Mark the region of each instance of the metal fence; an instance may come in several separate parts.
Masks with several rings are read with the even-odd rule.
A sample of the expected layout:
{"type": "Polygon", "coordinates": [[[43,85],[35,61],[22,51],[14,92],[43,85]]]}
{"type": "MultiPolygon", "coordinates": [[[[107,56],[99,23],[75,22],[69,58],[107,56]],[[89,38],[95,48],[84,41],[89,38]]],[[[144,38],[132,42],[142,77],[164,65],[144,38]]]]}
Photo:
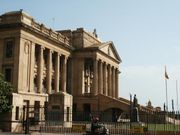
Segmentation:
{"type": "MultiPolygon", "coordinates": [[[[139,115],[140,119],[140,123],[143,125],[145,134],[154,134],[158,132],[168,132],[179,133],[180,135],[180,113],[178,112],[159,112],[155,113],[140,113],[139,115]]],[[[91,115],[98,116],[100,119],[100,123],[104,124],[106,128],[108,128],[111,134],[124,134],[128,135],[132,134],[132,129],[133,125],[130,121],[128,114],[124,114],[119,117],[118,120],[116,117],[116,121],[113,121],[115,119],[109,116],[111,118],[113,122],[103,121],[106,116],[106,115],[103,115],[103,113],[96,112],[92,112],[91,115]]],[[[54,121],[50,121],[51,117],[52,117],[57,120],[59,119],[54,118],[54,115],[50,113],[48,116],[50,118],[45,123],[41,125],[41,132],[53,132],[64,133],[62,132],[71,133],[76,131],[71,130],[73,129],[71,128],[66,128],[63,126],[63,122],[54,121]]],[[[83,133],[84,132],[90,130],[91,125],[91,121],[90,114],[81,112],[77,112],[74,114],[73,112],[73,118],[72,125],[82,125],[78,127],[82,127],[85,126],[85,130],[77,130],[76,132],[83,133]]],[[[59,117],[58,115],[57,118],[59,117]]]]}
{"type": "MultiPolygon", "coordinates": [[[[31,131],[35,130],[40,132],[59,133],[83,134],[91,128],[91,120],[90,113],[78,112],[73,113],[72,116],[72,120],[68,121],[68,124],[72,125],[70,127],[66,126],[67,122],[65,122],[63,122],[64,113],[63,113],[59,111],[49,111],[44,108],[35,109],[32,107],[28,107],[30,108],[26,108],[20,109],[18,119],[13,121],[9,119],[8,120],[8,115],[10,115],[16,117],[16,114],[12,114],[16,112],[14,112],[10,114],[0,114],[0,129],[4,130],[3,129],[3,126],[8,127],[8,125],[10,125],[14,124],[20,127],[27,133],[28,130],[31,131]]],[[[179,134],[180,135],[180,112],[157,112],[155,113],[140,113],[139,115],[140,121],[143,125],[145,130],[145,135],[151,135],[158,134],[158,132],[170,132],[177,135],[179,134]]],[[[124,113],[119,116],[120,117],[114,116],[108,116],[107,114],[99,112],[91,112],[91,115],[96,116],[98,116],[100,120],[100,123],[104,124],[106,128],[108,128],[110,132],[110,134],[127,135],[131,135],[132,133],[132,129],[133,123],[130,122],[130,120],[129,115],[124,113]]]]}

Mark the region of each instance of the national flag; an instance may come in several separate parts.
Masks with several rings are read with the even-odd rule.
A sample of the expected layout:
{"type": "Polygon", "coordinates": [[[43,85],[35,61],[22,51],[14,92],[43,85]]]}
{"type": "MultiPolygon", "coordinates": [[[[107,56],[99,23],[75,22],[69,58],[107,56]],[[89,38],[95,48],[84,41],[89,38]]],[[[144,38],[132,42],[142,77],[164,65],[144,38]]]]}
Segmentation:
{"type": "Polygon", "coordinates": [[[169,77],[166,71],[166,66],[165,69],[165,78],[168,79],[169,79],[169,77]]]}
{"type": "Polygon", "coordinates": [[[174,100],[172,98],[172,111],[174,111],[174,100]]]}

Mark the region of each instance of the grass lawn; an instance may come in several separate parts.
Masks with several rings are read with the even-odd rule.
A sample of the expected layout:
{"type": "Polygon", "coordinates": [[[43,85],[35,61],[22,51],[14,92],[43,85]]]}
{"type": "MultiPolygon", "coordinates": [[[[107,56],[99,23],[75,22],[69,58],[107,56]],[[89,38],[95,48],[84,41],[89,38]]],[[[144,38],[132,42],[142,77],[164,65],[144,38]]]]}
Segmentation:
{"type": "MultiPolygon", "coordinates": [[[[147,124],[146,127],[148,127],[148,131],[180,131],[180,125],[166,124],[147,124]]],[[[126,129],[130,129],[130,125],[128,124],[121,124],[123,125],[119,125],[115,128],[119,127],[117,128],[126,129]]]]}
{"type": "Polygon", "coordinates": [[[148,125],[148,130],[153,131],[180,131],[180,125],[166,124],[148,124],[147,127],[148,125]]]}

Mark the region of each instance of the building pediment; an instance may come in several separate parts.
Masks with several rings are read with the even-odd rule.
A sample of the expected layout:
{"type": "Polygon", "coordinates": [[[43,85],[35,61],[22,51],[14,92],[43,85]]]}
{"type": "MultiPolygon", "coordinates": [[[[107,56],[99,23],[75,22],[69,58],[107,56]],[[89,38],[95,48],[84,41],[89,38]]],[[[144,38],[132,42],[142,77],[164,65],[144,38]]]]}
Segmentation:
{"type": "Polygon", "coordinates": [[[111,41],[103,43],[99,46],[99,50],[106,54],[107,55],[121,62],[121,60],[120,56],[119,56],[117,51],[115,47],[114,46],[113,42],[111,41]]]}

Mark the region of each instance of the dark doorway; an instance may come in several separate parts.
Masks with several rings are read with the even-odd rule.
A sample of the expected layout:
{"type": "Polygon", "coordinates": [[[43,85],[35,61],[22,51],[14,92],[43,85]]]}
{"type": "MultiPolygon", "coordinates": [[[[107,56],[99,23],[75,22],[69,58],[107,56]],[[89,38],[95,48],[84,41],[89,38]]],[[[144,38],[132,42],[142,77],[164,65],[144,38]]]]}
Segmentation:
{"type": "Polygon", "coordinates": [[[90,113],[91,111],[91,105],[89,104],[84,104],[83,107],[84,112],[86,113],[90,113]]]}
{"type": "Polygon", "coordinates": [[[91,105],[87,103],[85,104],[83,104],[84,117],[84,121],[89,121],[90,119],[91,109],[91,105]]]}
{"type": "Polygon", "coordinates": [[[35,125],[38,124],[39,120],[40,106],[40,101],[35,101],[34,108],[34,117],[35,125]]]}

